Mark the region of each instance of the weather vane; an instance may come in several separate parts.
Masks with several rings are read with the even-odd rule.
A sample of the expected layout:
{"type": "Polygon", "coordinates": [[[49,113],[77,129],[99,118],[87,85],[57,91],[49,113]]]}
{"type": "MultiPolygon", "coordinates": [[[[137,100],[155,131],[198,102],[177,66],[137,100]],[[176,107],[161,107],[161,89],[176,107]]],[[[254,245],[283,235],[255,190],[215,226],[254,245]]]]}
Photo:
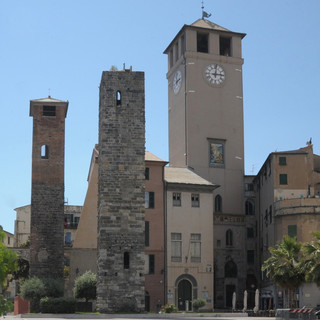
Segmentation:
{"type": "Polygon", "coordinates": [[[202,19],[207,18],[209,18],[211,15],[211,13],[206,13],[208,12],[204,11],[204,1],[202,0],[202,8],[201,6],[202,12],[202,19]]]}

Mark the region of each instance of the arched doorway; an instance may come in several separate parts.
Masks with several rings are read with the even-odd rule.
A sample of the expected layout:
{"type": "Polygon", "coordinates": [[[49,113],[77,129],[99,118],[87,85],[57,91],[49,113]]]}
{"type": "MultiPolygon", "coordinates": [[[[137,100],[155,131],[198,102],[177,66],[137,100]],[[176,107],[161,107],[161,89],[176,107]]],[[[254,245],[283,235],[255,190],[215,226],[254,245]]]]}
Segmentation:
{"type": "Polygon", "coordinates": [[[178,308],[180,311],[185,310],[190,310],[192,309],[192,303],[191,305],[192,299],[192,286],[191,282],[185,279],[184,279],[180,281],[178,285],[178,308]],[[188,302],[188,309],[187,308],[186,302],[187,304],[188,302]]]}

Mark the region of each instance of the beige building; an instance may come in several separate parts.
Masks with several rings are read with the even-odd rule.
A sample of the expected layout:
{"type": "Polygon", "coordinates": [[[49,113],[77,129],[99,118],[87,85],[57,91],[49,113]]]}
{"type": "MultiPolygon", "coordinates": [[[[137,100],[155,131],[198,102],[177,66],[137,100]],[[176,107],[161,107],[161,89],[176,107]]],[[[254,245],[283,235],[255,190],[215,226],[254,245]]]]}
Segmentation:
{"type": "MultiPolygon", "coordinates": [[[[296,237],[299,242],[307,242],[313,239],[311,232],[320,230],[320,156],[314,154],[311,142],[309,142],[306,147],[296,150],[271,153],[266,160],[254,180],[256,195],[256,207],[259,208],[259,230],[261,242],[261,246],[260,267],[269,256],[268,248],[282,240],[283,236],[289,236],[296,237]]],[[[281,288],[276,288],[263,273],[261,286],[262,288],[262,303],[264,308],[272,295],[276,307],[282,307],[282,299],[284,294],[281,288]]],[[[317,306],[320,296],[319,289],[311,285],[304,285],[300,290],[298,297],[301,306],[306,305],[317,306]]]]}
{"type": "Polygon", "coordinates": [[[214,294],[213,287],[214,279],[213,268],[214,264],[213,247],[213,190],[218,187],[202,178],[187,168],[165,167],[165,173],[166,195],[166,233],[167,257],[166,272],[167,303],[176,305],[179,310],[192,310],[192,301],[197,298],[203,298],[208,302],[203,309],[212,310],[214,294]]]}

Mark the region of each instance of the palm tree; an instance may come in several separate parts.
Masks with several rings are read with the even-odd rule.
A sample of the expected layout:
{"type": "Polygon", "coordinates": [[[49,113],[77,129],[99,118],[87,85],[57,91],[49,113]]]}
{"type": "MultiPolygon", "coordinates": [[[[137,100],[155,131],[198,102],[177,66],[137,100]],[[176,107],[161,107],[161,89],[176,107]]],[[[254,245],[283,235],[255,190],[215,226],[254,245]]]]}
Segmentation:
{"type": "Polygon", "coordinates": [[[312,232],[312,234],[315,238],[315,240],[314,240],[309,243],[304,244],[303,249],[305,253],[304,265],[305,269],[306,276],[306,280],[310,282],[315,282],[319,287],[320,285],[320,232],[312,232]]]}
{"type": "Polygon", "coordinates": [[[287,290],[288,290],[288,300],[289,307],[295,307],[294,302],[294,296],[295,292],[305,280],[305,271],[301,264],[302,250],[302,243],[298,242],[296,238],[284,236],[283,240],[274,247],[270,247],[269,251],[271,255],[262,265],[262,271],[267,271],[267,276],[269,276],[274,283],[287,290]]]}

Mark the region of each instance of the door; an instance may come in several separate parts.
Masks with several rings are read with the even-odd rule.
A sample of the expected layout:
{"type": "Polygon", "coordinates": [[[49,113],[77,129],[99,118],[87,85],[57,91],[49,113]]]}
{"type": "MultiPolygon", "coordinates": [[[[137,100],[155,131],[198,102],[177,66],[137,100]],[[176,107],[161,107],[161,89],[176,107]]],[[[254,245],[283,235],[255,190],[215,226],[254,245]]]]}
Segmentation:
{"type": "Polygon", "coordinates": [[[235,285],[226,285],[226,307],[231,308],[232,308],[232,302],[233,294],[236,290],[236,289],[235,285]]]}
{"type": "Polygon", "coordinates": [[[186,310],[186,301],[188,301],[188,310],[191,311],[192,309],[192,284],[187,280],[183,280],[179,282],[178,287],[178,309],[182,311],[186,310]]]}

